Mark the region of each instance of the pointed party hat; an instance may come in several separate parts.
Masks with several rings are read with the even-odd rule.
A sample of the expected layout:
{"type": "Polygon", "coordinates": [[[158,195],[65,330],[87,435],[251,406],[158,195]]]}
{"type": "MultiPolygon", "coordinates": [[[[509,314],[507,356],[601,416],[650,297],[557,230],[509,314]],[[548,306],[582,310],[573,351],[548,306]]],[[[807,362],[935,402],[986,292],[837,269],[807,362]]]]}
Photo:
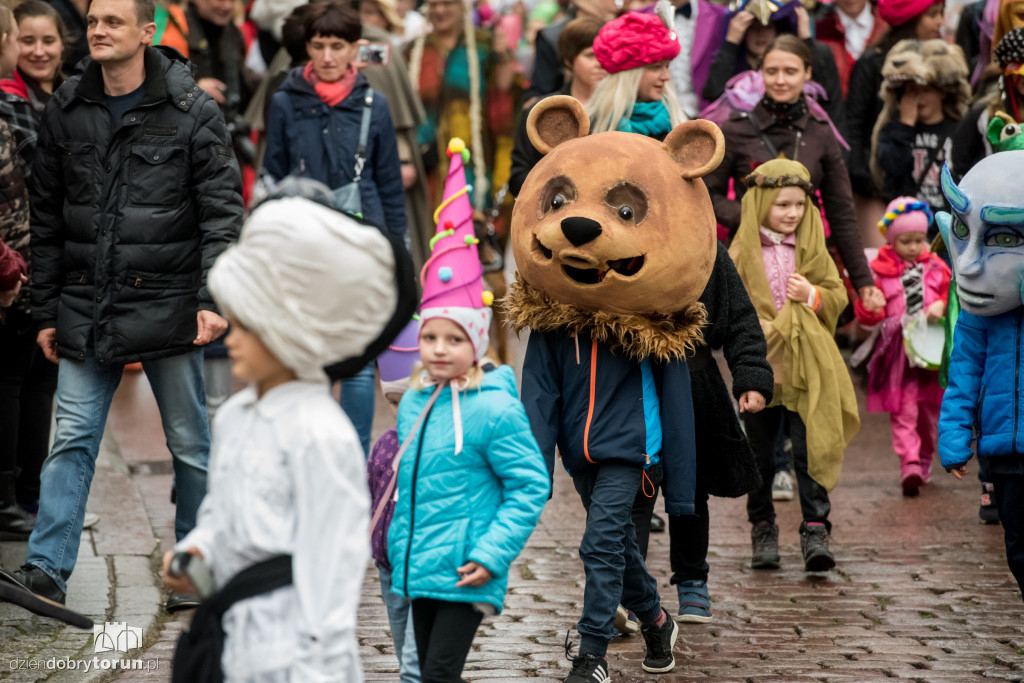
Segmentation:
{"type": "Polygon", "coordinates": [[[438,229],[430,242],[431,254],[420,273],[423,288],[422,315],[424,321],[433,317],[449,318],[461,325],[471,337],[479,359],[486,350],[491,313],[489,308],[493,301],[493,293],[484,290],[482,277],[483,271],[479,258],[473,223],[473,212],[469,197],[469,189],[465,177],[465,165],[470,155],[462,139],[452,138],[446,151],[451,160],[444,189],[443,200],[433,216],[438,229]]]}

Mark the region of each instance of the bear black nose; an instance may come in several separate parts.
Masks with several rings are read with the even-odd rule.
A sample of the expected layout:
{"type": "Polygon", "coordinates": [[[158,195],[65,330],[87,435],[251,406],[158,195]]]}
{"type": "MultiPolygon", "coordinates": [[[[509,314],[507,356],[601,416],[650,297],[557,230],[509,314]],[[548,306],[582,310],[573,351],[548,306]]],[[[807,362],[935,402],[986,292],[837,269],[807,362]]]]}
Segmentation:
{"type": "Polygon", "coordinates": [[[600,223],[590,219],[582,217],[569,217],[561,220],[561,227],[565,236],[573,245],[577,247],[587,243],[595,239],[603,232],[600,223]]]}

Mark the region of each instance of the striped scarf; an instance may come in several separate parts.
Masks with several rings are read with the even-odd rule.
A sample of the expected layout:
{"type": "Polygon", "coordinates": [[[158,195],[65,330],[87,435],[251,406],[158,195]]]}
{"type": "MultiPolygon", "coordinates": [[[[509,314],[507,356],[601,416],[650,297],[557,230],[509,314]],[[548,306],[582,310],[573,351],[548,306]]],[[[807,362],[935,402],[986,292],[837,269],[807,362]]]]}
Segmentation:
{"type": "Polygon", "coordinates": [[[907,265],[902,275],[901,279],[904,292],[906,309],[906,316],[911,317],[916,316],[923,308],[923,274],[922,264],[919,262],[912,265],[907,265]]]}

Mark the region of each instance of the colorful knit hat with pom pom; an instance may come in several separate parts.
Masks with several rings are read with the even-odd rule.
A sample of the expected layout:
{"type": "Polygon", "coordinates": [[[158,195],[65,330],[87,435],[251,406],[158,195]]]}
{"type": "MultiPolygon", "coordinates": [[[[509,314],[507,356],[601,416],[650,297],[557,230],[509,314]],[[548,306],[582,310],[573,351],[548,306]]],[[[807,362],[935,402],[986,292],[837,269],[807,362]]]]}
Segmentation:
{"type": "Polygon", "coordinates": [[[934,217],[928,204],[913,197],[906,196],[894,199],[888,205],[882,219],[878,223],[879,230],[889,244],[893,244],[897,235],[911,231],[926,233],[934,217]]]}

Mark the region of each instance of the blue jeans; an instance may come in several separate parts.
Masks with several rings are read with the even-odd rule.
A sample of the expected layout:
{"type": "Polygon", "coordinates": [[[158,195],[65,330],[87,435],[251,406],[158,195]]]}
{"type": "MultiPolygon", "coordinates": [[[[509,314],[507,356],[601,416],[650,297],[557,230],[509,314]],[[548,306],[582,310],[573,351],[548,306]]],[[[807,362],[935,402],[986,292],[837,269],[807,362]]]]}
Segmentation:
{"type": "Polygon", "coordinates": [[[405,683],[419,683],[421,679],[411,608],[411,601],[391,591],[392,580],[390,572],[378,567],[382,596],[387,610],[391,633],[396,652],[400,665],[400,682],[405,683]]]}
{"type": "Polygon", "coordinates": [[[637,542],[631,511],[641,484],[643,470],[639,465],[609,461],[600,463],[588,469],[573,473],[573,482],[587,512],[586,526],[579,549],[586,576],[583,610],[577,629],[581,636],[579,651],[604,657],[608,642],[618,634],[614,627],[616,608],[619,604],[636,614],[643,624],[652,623],[662,614],[656,580],[648,573],[637,542]]]}
{"type": "MultiPolygon", "coordinates": [[[[64,591],[77,559],[87,498],[111,401],[121,379],[124,366],[99,367],[93,355],[87,355],[84,360],[60,359],[56,396],[56,429],[52,448],[42,467],[40,505],[34,531],[29,540],[26,562],[42,569],[64,591]]],[[[172,454],[177,490],[175,537],[180,540],[194,527],[198,508],[205,494],[210,441],[205,402],[202,349],[157,360],[143,361],[143,367],[159,407],[167,445],[172,454]]]]}
{"type": "Polygon", "coordinates": [[[342,380],[341,387],[340,405],[352,423],[358,435],[364,451],[364,457],[368,458],[370,451],[370,442],[373,423],[375,396],[376,395],[374,365],[370,363],[351,378],[342,380]]]}

